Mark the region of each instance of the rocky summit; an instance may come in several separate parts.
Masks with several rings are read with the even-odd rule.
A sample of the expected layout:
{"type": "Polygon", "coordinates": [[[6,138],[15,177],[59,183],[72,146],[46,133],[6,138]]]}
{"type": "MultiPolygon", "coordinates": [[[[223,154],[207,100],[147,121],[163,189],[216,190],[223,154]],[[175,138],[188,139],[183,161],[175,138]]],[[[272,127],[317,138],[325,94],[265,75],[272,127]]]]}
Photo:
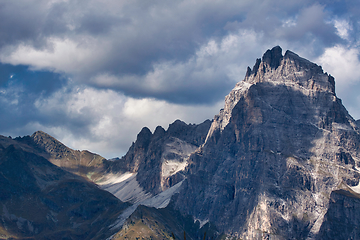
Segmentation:
{"type": "Polygon", "coordinates": [[[323,72],[322,68],[290,51],[283,55],[280,46],[266,52],[261,59],[257,59],[253,69],[248,68],[244,81],[239,82],[226,98],[224,109],[216,116],[208,133],[205,143],[190,156],[186,173],[187,177],[175,202],[176,208],[201,220],[212,222],[227,235],[242,239],[359,239],[360,235],[359,221],[356,215],[360,190],[359,182],[360,138],[359,128],[335,94],[335,82],[332,76],[323,72]]]}
{"type": "Polygon", "coordinates": [[[274,240],[297,239],[360,239],[360,122],[351,117],[335,93],[335,79],[319,66],[290,51],[283,53],[280,47],[276,46],[257,59],[253,68],[248,67],[244,80],[239,82],[225,98],[225,105],[212,121],[207,120],[200,124],[187,124],[179,120],[169,125],[167,130],[159,126],[153,133],[144,126],[124,157],[108,160],[87,151],[72,150],[45,133],[39,131],[30,136],[11,139],[0,136],[0,200],[2,207],[0,226],[0,238],[55,239],[59,237],[69,239],[212,239],[269,239],[274,240]],[[36,215],[26,209],[31,205],[36,206],[36,215]]]}
{"type": "Polygon", "coordinates": [[[208,131],[211,125],[211,121],[207,120],[200,124],[188,124],[177,119],[174,123],[170,124],[167,130],[158,125],[153,134],[147,127],[143,128],[137,136],[135,143],[133,143],[126,155],[120,159],[113,161],[104,162],[107,173],[136,173],[136,179],[140,186],[147,192],[151,194],[157,194],[173,186],[185,178],[184,170],[187,165],[187,160],[191,153],[195,151],[200,145],[204,143],[208,131]]]}

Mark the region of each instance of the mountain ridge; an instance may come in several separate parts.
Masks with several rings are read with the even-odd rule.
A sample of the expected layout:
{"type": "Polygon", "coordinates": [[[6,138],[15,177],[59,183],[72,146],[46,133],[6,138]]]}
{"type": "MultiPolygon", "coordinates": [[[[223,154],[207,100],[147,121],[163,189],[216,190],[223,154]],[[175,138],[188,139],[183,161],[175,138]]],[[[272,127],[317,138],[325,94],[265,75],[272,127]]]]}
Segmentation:
{"type": "MultiPolygon", "coordinates": [[[[11,139],[0,136],[0,153],[6,152],[12,143],[25,151],[44,156],[64,169],[72,171],[97,183],[99,187],[130,203],[111,225],[113,239],[124,239],[131,236],[154,238],[170,237],[170,232],[174,230],[178,239],[182,230],[191,231],[191,238],[197,239],[204,231],[204,226],[211,226],[212,236],[219,239],[357,239],[360,235],[360,223],[357,215],[360,202],[360,123],[352,118],[335,93],[335,79],[318,65],[307,60],[288,50],[283,56],[281,47],[277,46],[266,51],[262,57],[257,59],[252,69],[248,67],[243,81],[239,82],[225,98],[224,108],[215,116],[213,121],[207,120],[200,124],[187,124],[178,119],[166,129],[158,126],[153,133],[146,126],[141,130],[124,157],[108,161],[99,157],[92,165],[91,157],[99,156],[88,152],[85,161],[81,162],[81,152],[69,148],[41,131],[22,138],[11,139]],[[133,232],[142,227],[147,230],[141,236],[133,232]],[[91,167],[81,171],[81,167],[90,163],[91,167]],[[168,225],[164,216],[170,216],[168,225]]],[[[0,166],[5,161],[0,157],[0,166]]],[[[46,181],[41,183],[46,189],[46,181]]],[[[3,190],[10,192],[11,188],[3,190]]],[[[3,216],[8,214],[3,210],[3,216]]]]}
{"type": "Polygon", "coordinates": [[[140,185],[144,190],[153,194],[157,194],[176,184],[184,179],[182,171],[186,164],[186,160],[190,153],[202,144],[205,140],[206,134],[212,121],[207,120],[200,124],[187,124],[181,120],[176,120],[165,130],[159,125],[152,134],[146,126],[140,131],[135,142],[131,146],[125,156],[115,161],[105,162],[106,166],[105,168],[108,173],[131,172],[133,173],[138,172],[136,178],[140,185]]]}
{"type": "Polygon", "coordinates": [[[18,137],[13,140],[29,145],[33,148],[35,153],[44,157],[57,166],[90,180],[90,181],[94,181],[98,178],[101,171],[103,171],[103,161],[106,159],[99,155],[86,150],[78,151],[80,150],[74,150],[66,146],[62,143],[50,135],[42,131],[36,131],[30,136],[18,137]]]}
{"type": "Polygon", "coordinates": [[[24,147],[25,143],[7,138],[2,138],[1,145],[7,145],[0,150],[0,211],[1,215],[0,222],[0,236],[9,239],[13,238],[28,239],[102,239],[111,235],[109,227],[129,204],[122,202],[109,193],[100,189],[94,184],[81,177],[66,171],[56,166],[40,155],[36,154],[37,151],[30,146],[24,147]]]}

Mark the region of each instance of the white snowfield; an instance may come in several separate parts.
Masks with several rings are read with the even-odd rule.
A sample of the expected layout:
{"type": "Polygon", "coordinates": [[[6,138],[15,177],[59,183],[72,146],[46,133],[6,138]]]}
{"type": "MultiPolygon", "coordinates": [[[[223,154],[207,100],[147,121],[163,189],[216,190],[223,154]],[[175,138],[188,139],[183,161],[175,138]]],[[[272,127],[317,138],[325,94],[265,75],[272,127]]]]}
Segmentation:
{"type": "Polygon", "coordinates": [[[139,184],[136,180],[137,173],[127,172],[123,174],[110,174],[106,175],[103,179],[97,182],[101,189],[105,190],[111,193],[123,202],[128,202],[134,204],[142,201],[150,197],[152,197],[152,193],[146,193],[139,184]]]}
{"type": "Polygon", "coordinates": [[[185,169],[188,164],[188,159],[191,153],[193,153],[197,148],[197,146],[188,143],[178,138],[172,137],[165,145],[165,147],[161,157],[162,164],[161,169],[161,184],[162,192],[154,196],[150,193],[146,192],[139,184],[136,179],[137,173],[132,173],[128,172],[121,174],[108,174],[100,180],[97,183],[100,188],[111,193],[122,201],[131,203],[132,205],[123,211],[123,213],[119,216],[117,221],[110,227],[112,230],[119,229],[122,227],[126,220],[136,209],[140,205],[157,208],[163,208],[167,207],[173,195],[179,192],[179,189],[183,182],[182,181],[167,189],[164,185],[167,178],[185,169]]]}
{"type": "Polygon", "coordinates": [[[164,184],[167,178],[179,172],[184,170],[188,164],[188,159],[191,154],[197,149],[197,146],[188,143],[180,139],[173,137],[170,141],[165,144],[164,151],[161,158],[162,162],[161,177],[161,186],[164,191],[165,189],[164,184]]]}
{"type": "Polygon", "coordinates": [[[171,198],[174,194],[179,192],[179,189],[182,184],[184,180],[178,183],[166,190],[156,195],[141,202],[139,203],[142,205],[149,206],[147,207],[163,208],[167,207],[171,199],[171,198]]]}
{"type": "Polygon", "coordinates": [[[165,208],[169,203],[173,195],[178,192],[181,185],[183,181],[180,182],[168,189],[154,196],[150,193],[146,193],[139,184],[136,180],[137,173],[132,173],[128,172],[126,173],[117,175],[115,174],[110,174],[106,176],[101,180],[97,183],[101,189],[105,190],[111,193],[122,201],[132,203],[133,205],[124,210],[124,212],[119,216],[117,221],[114,224],[110,226],[110,229],[120,229],[125,222],[128,217],[134,212],[139,205],[143,205],[149,207],[161,208],[165,208]]]}
{"type": "Polygon", "coordinates": [[[125,172],[127,173],[117,175],[115,174],[109,174],[103,179],[98,182],[97,183],[101,189],[105,190],[111,193],[122,201],[127,202],[134,204],[141,204],[150,207],[161,208],[165,208],[168,204],[172,195],[176,193],[178,189],[181,185],[183,181],[176,184],[170,188],[154,196],[150,193],[146,193],[136,180],[136,173],[125,172]]]}

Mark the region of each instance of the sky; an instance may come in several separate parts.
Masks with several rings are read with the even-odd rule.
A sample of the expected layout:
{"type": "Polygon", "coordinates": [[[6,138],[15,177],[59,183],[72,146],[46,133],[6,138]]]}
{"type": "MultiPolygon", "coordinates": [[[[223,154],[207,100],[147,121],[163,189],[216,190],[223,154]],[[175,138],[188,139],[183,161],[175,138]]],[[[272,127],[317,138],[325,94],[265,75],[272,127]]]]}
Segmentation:
{"type": "Polygon", "coordinates": [[[244,78],[247,66],[253,67],[256,59],[261,57],[266,50],[278,45],[285,51],[289,50],[322,66],[324,70],[335,77],[337,95],[355,120],[360,118],[360,2],[352,0],[321,0],[316,2],[308,0],[160,0],[20,0],[16,1],[0,0],[0,134],[13,137],[29,135],[38,130],[45,131],[73,149],[86,149],[108,158],[119,157],[125,154],[141,129],[146,126],[153,130],[159,125],[165,128],[177,119],[197,124],[214,117],[224,105],[224,98],[235,85],[244,78]]]}

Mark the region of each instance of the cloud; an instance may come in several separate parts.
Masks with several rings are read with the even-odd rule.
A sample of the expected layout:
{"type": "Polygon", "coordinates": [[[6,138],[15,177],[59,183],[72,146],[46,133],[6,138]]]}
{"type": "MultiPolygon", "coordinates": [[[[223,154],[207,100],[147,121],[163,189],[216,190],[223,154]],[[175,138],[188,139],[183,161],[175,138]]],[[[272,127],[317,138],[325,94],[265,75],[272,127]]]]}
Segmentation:
{"type": "Polygon", "coordinates": [[[350,22],[345,19],[334,19],[333,21],[334,27],[335,27],[337,31],[337,35],[346,40],[350,40],[349,37],[350,32],[352,29],[352,28],[349,23],[350,22]]]}
{"type": "MultiPolygon", "coordinates": [[[[240,31],[235,34],[230,34],[226,36],[218,41],[211,39],[205,44],[200,47],[191,58],[183,62],[166,61],[154,64],[152,70],[145,75],[141,76],[133,75],[127,75],[120,77],[115,75],[103,74],[99,74],[91,79],[93,85],[100,87],[105,87],[120,90],[131,96],[139,97],[143,96],[166,100],[173,103],[192,104],[212,104],[222,99],[232,88],[235,84],[243,79],[248,62],[245,55],[253,55],[254,49],[258,49],[259,44],[256,39],[262,35],[251,31],[240,31]]],[[[256,60],[251,59],[251,64],[256,60]]]]}
{"type": "MultiPolygon", "coordinates": [[[[332,14],[326,10],[326,4],[314,4],[310,1],[271,1],[267,0],[257,1],[174,1],[170,2],[154,1],[145,3],[141,1],[86,1],[54,1],[50,2],[34,0],[31,5],[16,3],[6,3],[2,9],[7,10],[2,23],[4,29],[10,37],[5,39],[0,50],[0,60],[5,63],[30,65],[35,68],[67,73],[74,81],[100,88],[112,89],[133,97],[152,97],[172,102],[189,104],[219,101],[239,77],[233,77],[229,66],[238,63],[240,58],[248,59],[247,51],[238,42],[248,46],[254,41],[252,52],[261,46],[262,51],[280,43],[295,49],[303,47],[305,42],[309,51],[319,55],[324,48],[335,44],[342,40],[337,34],[333,23],[326,20],[332,14]],[[30,22],[36,25],[28,28],[29,35],[10,31],[10,24],[20,30],[30,22]],[[201,54],[211,46],[220,48],[205,56],[201,54]],[[225,50],[224,43],[234,37],[236,43],[229,43],[230,50],[225,50]],[[256,33],[257,38],[253,41],[244,32],[256,33]],[[12,16],[21,14],[18,19],[12,16]],[[235,60],[233,52],[238,54],[235,60]],[[285,24],[290,21],[294,24],[285,24]]],[[[260,53],[251,57],[259,57],[260,53]]]]}
{"type": "Polygon", "coordinates": [[[24,44],[20,44],[8,55],[4,56],[0,56],[0,60],[3,62],[7,62],[13,65],[17,65],[21,64],[30,66],[34,69],[39,70],[43,69],[63,73],[67,73],[73,75],[79,74],[87,68],[92,68],[92,63],[91,59],[96,56],[101,59],[102,52],[96,51],[97,42],[93,39],[89,38],[81,42],[75,42],[69,39],[47,38],[47,44],[52,47],[41,49],[37,49],[30,45],[24,44]]]}
{"type": "Polygon", "coordinates": [[[358,73],[360,4],[355,1],[334,1],[320,0],[315,3],[309,0],[241,0],[170,1],[108,0],[104,1],[88,0],[31,0],[27,1],[3,1],[0,6],[0,109],[6,117],[0,118],[0,129],[3,134],[28,134],[40,129],[49,132],[74,148],[87,148],[109,156],[124,153],[144,125],[153,129],[158,125],[166,126],[177,118],[190,122],[201,122],[217,113],[225,96],[237,82],[243,79],[247,66],[251,65],[268,49],[279,44],[284,50],[289,49],[319,64],[336,78],[337,92],[353,115],[360,118],[358,92],[360,88],[358,73]]]}
{"type": "Polygon", "coordinates": [[[153,130],[159,125],[165,128],[176,119],[181,119],[189,123],[200,123],[209,118],[211,120],[221,107],[222,102],[209,106],[185,106],[177,104],[173,104],[149,98],[139,99],[135,99],[116,92],[111,90],[101,90],[85,87],[70,91],[64,88],[47,98],[41,98],[36,101],[35,105],[39,113],[49,119],[45,122],[35,121],[28,125],[27,128],[38,129],[43,129],[69,146],[78,149],[89,149],[102,155],[109,158],[124,155],[142,127],[146,126],[153,130]]]}
{"type": "Polygon", "coordinates": [[[309,42],[314,41],[320,41],[320,45],[324,47],[338,43],[340,40],[339,36],[336,34],[336,30],[334,26],[331,22],[326,22],[327,14],[324,9],[324,6],[317,4],[311,6],[303,9],[295,16],[295,20],[292,21],[293,24],[285,24],[278,30],[279,38],[284,38],[293,41],[304,41],[309,42]]]}
{"type": "Polygon", "coordinates": [[[324,70],[328,72],[335,77],[336,87],[336,92],[338,96],[342,99],[345,106],[356,119],[360,119],[360,110],[359,106],[360,102],[359,96],[360,82],[360,72],[357,70],[360,69],[360,49],[352,47],[347,47],[340,45],[335,46],[325,50],[324,54],[319,57],[316,62],[322,66],[324,70]]]}
{"type": "Polygon", "coordinates": [[[9,133],[19,133],[18,129],[25,125],[30,121],[34,119],[41,119],[42,117],[34,106],[33,104],[36,99],[41,96],[46,97],[51,95],[67,84],[67,79],[60,74],[44,71],[31,71],[28,66],[19,65],[17,66],[13,66],[9,64],[0,64],[0,109],[1,113],[0,124],[0,131],[9,133]]]}

